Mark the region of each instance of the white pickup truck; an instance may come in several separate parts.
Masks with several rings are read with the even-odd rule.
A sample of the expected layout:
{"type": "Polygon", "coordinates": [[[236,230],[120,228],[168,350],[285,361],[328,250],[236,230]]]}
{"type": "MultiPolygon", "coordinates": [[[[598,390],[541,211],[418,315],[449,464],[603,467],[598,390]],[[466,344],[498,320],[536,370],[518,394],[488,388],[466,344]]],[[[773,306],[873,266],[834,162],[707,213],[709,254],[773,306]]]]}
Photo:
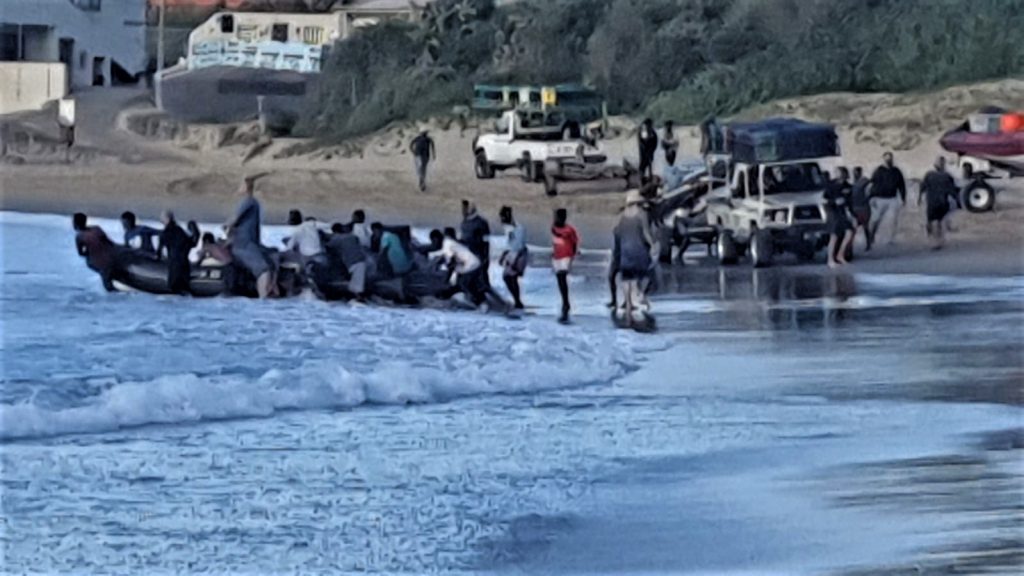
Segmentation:
{"type": "Polygon", "coordinates": [[[475,173],[478,179],[489,179],[494,177],[496,171],[512,168],[520,168],[524,182],[538,182],[544,179],[545,170],[555,167],[562,161],[584,161],[588,163],[603,164],[606,159],[604,152],[595,144],[582,140],[549,141],[530,139],[530,133],[529,118],[523,111],[513,110],[504,113],[495,126],[495,132],[482,134],[475,138],[472,145],[475,162],[475,173]]]}

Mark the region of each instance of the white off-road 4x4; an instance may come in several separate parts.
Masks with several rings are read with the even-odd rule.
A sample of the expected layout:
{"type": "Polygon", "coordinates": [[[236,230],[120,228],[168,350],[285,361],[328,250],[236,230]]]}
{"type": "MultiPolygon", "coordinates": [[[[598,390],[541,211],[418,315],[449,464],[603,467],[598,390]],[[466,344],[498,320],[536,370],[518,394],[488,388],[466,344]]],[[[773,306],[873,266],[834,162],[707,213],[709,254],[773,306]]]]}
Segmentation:
{"type": "Polygon", "coordinates": [[[498,122],[494,132],[482,134],[475,138],[472,145],[476,178],[489,179],[494,177],[496,171],[516,168],[520,170],[524,181],[537,182],[544,180],[545,170],[558,171],[562,162],[571,163],[603,164],[606,160],[606,155],[596,143],[590,143],[582,139],[555,141],[532,139],[523,123],[528,118],[523,111],[513,110],[504,113],[498,122]]]}
{"type": "Polygon", "coordinates": [[[827,243],[828,237],[823,196],[826,180],[821,164],[824,158],[801,159],[759,164],[731,163],[728,155],[708,155],[709,173],[716,182],[707,196],[707,222],[717,230],[716,244],[719,261],[724,264],[733,263],[746,252],[755,267],[770,266],[775,255],[786,252],[793,253],[802,261],[810,261],[827,243]]]}

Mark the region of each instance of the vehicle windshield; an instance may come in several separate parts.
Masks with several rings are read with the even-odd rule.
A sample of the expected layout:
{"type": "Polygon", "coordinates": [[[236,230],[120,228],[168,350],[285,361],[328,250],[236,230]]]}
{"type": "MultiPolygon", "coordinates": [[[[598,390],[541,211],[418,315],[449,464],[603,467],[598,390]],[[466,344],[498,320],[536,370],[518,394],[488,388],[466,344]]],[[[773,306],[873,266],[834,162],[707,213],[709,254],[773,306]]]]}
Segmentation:
{"type": "Polygon", "coordinates": [[[764,173],[764,190],[766,195],[783,193],[806,192],[820,190],[825,186],[824,177],[817,163],[805,163],[803,164],[790,164],[765,167],[764,173]]]}

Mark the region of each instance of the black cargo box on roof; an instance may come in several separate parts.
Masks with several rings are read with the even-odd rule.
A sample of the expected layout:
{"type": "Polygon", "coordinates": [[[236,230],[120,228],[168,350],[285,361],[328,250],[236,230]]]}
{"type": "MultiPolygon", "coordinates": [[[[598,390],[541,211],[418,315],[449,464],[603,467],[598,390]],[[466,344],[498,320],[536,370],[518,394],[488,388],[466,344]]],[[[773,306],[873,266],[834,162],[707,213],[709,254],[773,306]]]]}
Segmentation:
{"type": "Polygon", "coordinates": [[[774,118],[756,122],[728,124],[724,126],[714,124],[712,128],[722,132],[710,141],[725,149],[711,150],[731,154],[735,162],[752,163],[765,163],[834,156],[839,156],[838,138],[833,125],[812,123],[796,119],[784,118],[774,118]]]}

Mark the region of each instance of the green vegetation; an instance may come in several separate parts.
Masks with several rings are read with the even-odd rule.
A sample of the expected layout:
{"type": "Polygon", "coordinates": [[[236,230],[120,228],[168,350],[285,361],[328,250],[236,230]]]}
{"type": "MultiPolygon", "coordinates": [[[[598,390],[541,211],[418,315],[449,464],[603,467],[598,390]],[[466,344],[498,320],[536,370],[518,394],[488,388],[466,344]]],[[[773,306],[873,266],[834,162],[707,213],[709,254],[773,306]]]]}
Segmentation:
{"type": "Polygon", "coordinates": [[[299,129],[331,140],[366,133],[396,120],[419,119],[469,101],[474,82],[545,83],[585,81],[605,93],[611,112],[693,122],[714,114],[727,114],[770,99],[833,91],[911,91],[1024,73],[1024,0],[525,0],[496,8],[492,0],[437,0],[418,24],[390,23],[371,28],[334,47],[326,63],[319,97],[299,129]]]}

